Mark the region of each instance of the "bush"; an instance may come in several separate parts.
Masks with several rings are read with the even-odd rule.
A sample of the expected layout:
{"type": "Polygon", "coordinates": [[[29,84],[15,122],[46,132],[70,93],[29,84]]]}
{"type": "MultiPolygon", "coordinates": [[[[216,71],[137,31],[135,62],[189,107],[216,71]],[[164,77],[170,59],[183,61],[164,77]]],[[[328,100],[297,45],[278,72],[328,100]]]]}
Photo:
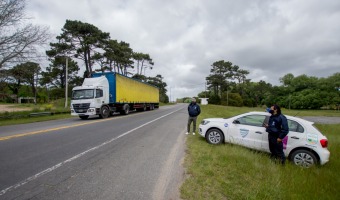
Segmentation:
{"type": "Polygon", "coordinates": [[[217,95],[211,95],[211,97],[209,99],[209,104],[221,105],[219,104],[221,104],[221,98],[217,95]]]}
{"type": "Polygon", "coordinates": [[[221,101],[221,104],[227,106],[225,105],[231,106],[242,107],[243,105],[243,100],[239,93],[232,93],[226,94],[228,93],[223,93],[221,101]]]}

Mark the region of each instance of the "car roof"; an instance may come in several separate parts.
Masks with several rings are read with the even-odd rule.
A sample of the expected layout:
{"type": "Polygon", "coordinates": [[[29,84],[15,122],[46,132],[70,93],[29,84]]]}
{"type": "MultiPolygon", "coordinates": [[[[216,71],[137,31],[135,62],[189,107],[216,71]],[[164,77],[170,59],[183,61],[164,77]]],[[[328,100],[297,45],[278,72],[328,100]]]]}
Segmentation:
{"type": "MultiPolygon", "coordinates": [[[[306,123],[313,124],[315,123],[310,121],[297,117],[283,114],[286,118],[291,120],[298,121],[302,123],[306,123]]],[[[241,114],[241,115],[246,114],[244,115],[251,114],[266,115],[270,116],[268,115],[271,115],[267,112],[266,112],[253,111],[249,112],[241,114]]]]}
{"type": "MultiPolygon", "coordinates": [[[[270,116],[270,113],[263,111],[265,112],[257,111],[250,111],[252,112],[248,112],[244,113],[234,116],[226,118],[205,118],[205,120],[213,120],[211,119],[215,120],[222,121],[222,120],[236,118],[252,114],[259,115],[270,116]]],[[[296,121],[302,123],[309,124],[311,125],[315,123],[298,117],[287,115],[283,114],[287,119],[296,121]]]]}

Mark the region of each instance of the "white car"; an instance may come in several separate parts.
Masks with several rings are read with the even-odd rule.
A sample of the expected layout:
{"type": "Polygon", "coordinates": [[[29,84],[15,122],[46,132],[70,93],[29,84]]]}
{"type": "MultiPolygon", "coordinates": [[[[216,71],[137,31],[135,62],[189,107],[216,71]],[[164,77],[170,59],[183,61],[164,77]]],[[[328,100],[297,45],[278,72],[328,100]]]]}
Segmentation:
{"type": "MultiPolygon", "coordinates": [[[[204,119],[199,126],[199,132],[201,136],[205,137],[208,143],[215,144],[219,144],[223,142],[237,144],[260,151],[269,152],[268,135],[264,126],[264,123],[268,123],[270,114],[266,112],[250,112],[229,118],[214,118],[204,119]]],[[[323,165],[329,161],[330,153],[327,148],[328,144],[327,138],[313,125],[315,123],[299,118],[285,115],[288,121],[289,132],[283,141],[285,156],[295,164],[308,168],[316,164],[320,164],[323,165]]]]}

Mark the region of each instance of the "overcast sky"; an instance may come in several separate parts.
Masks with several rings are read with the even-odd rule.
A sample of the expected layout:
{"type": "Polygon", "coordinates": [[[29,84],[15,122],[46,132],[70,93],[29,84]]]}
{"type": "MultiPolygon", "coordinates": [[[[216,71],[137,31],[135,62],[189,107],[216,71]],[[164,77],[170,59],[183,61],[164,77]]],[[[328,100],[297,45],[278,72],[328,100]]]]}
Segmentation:
{"type": "Polygon", "coordinates": [[[27,14],[32,17],[34,23],[49,26],[54,37],[60,34],[66,19],[77,20],[95,25],[104,32],[109,32],[112,39],[128,42],[135,52],[149,53],[155,64],[153,70],[146,70],[146,76],[161,74],[168,86],[168,96],[171,89],[171,99],[196,95],[205,89],[205,78],[209,75],[212,63],[221,60],[229,61],[243,69],[249,70],[249,77],[254,83],[263,80],[274,85],[279,85],[279,78],[288,73],[298,76],[302,74],[319,77],[327,77],[340,71],[340,0],[192,0],[94,0],[27,0],[27,14]]]}

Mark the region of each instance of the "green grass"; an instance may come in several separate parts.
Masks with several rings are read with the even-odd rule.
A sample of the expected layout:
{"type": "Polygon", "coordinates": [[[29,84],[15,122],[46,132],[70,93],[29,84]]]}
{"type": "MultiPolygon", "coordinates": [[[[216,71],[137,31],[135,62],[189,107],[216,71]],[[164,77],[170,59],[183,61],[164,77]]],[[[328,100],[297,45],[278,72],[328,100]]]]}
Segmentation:
{"type": "MultiPolygon", "coordinates": [[[[187,144],[188,148],[185,163],[187,178],[181,187],[181,198],[186,199],[339,199],[340,175],[338,171],[340,168],[340,130],[340,124],[328,125],[322,125],[318,124],[317,126],[329,140],[329,150],[331,154],[330,162],[325,165],[306,169],[294,165],[288,162],[284,167],[269,160],[268,154],[255,151],[246,148],[231,144],[213,145],[208,144],[203,137],[198,135],[187,137],[187,144]]],[[[228,117],[254,110],[263,110],[263,109],[227,107],[207,105],[209,106],[201,106],[202,112],[199,118],[198,122],[204,118],[215,117],[228,117]]],[[[338,114],[326,111],[320,111],[321,115],[332,116],[339,116],[338,114]]],[[[316,111],[305,111],[303,116],[310,116],[316,111]]],[[[290,113],[284,110],[283,113],[290,113]]]]}
{"type": "Polygon", "coordinates": [[[0,113],[0,126],[9,125],[21,124],[28,123],[43,121],[53,120],[58,119],[71,118],[70,112],[70,108],[64,108],[64,99],[60,99],[50,103],[42,104],[4,104],[7,105],[11,105],[14,107],[21,108],[25,108],[29,109],[27,111],[5,112],[0,113]],[[56,114],[48,116],[43,116],[29,117],[30,112],[31,113],[35,113],[38,112],[49,112],[56,113],[56,114]],[[64,113],[66,112],[67,114],[64,113]],[[62,113],[60,114],[57,113],[62,113]]]}
{"type": "MultiPolygon", "coordinates": [[[[75,116],[71,116],[69,108],[64,108],[65,101],[64,99],[60,99],[50,103],[42,104],[12,104],[4,103],[2,104],[9,105],[19,108],[28,108],[28,111],[6,112],[0,113],[0,126],[10,125],[21,124],[37,122],[44,121],[59,119],[71,118],[75,116]],[[61,114],[56,114],[49,116],[44,116],[28,117],[31,112],[44,112],[63,113],[61,114]],[[8,118],[4,118],[4,117],[13,116],[8,118]],[[69,114],[65,114],[66,111],[69,114]]],[[[173,105],[175,104],[173,103],[160,103],[160,106],[173,105]]],[[[70,105],[70,102],[67,104],[70,105]]]]}
{"type": "Polygon", "coordinates": [[[37,122],[53,120],[62,119],[70,118],[75,117],[70,115],[72,114],[56,114],[54,115],[46,116],[30,117],[20,118],[4,120],[0,120],[0,126],[10,125],[23,124],[37,122]]]}

